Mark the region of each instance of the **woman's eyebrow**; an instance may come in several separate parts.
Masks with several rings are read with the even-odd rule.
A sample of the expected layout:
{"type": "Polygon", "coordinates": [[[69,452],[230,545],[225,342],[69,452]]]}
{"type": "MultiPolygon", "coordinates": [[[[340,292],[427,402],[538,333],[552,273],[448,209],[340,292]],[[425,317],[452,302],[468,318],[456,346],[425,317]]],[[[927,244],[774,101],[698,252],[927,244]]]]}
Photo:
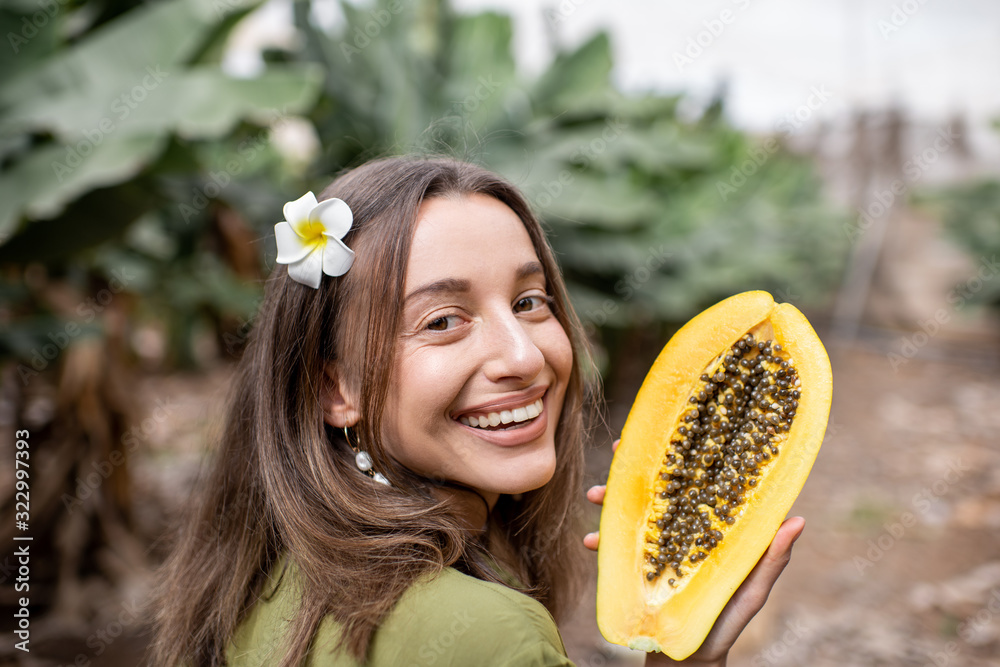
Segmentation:
{"type": "Polygon", "coordinates": [[[452,278],[445,278],[422,286],[409,293],[404,299],[404,305],[416,297],[428,294],[455,293],[463,293],[471,291],[471,284],[468,280],[452,278]]]}
{"type": "Polygon", "coordinates": [[[544,269],[540,263],[536,261],[530,261],[520,266],[517,272],[517,279],[519,280],[539,274],[544,274],[544,269]]]}

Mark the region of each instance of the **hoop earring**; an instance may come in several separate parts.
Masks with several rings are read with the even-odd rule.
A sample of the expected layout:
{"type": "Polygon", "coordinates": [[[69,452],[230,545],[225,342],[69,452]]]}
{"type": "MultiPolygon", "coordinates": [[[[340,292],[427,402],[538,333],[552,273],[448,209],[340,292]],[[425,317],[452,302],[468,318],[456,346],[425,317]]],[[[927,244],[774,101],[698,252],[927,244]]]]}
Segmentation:
{"type": "Polygon", "coordinates": [[[355,453],[355,461],[357,468],[377,482],[390,487],[391,485],[387,478],[380,473],[372,470],[373,464],[371,457],[368,453],[352,443],[349,434],[348,427],[343,427],[345,439],[350,447],[355,453]]]}

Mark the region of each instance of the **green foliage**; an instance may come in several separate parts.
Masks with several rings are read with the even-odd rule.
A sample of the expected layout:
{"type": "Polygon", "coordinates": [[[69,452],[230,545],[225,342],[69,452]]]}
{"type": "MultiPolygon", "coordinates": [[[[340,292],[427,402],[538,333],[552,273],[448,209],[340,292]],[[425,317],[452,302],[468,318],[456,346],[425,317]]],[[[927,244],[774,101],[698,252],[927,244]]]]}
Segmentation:
{"type": "MultiPolygon", "coordinates": [[[[319,74],[305,66],[273,67],[255,79],[234,79],[222,73],[217,64],[192,61],[218,38],[215,27],[225,19],[210,4],[187,0],[172,0],[140,7],[99,28],[76,43],[56,50],[21,70],[0,87],[0,137],[31,137],[25,142],[4,141],[5,178],[0,185],[0,239],[14,234],[20,222],[54,218],[88,192],[121,184],[157,170],[156,162],[173,136],[189,141],[220,139],[230,134],[244,117],[264,121],[280,113],[301,110],[309,105],[319,74]]],[[[17,260],[31,259],[33,246],[20,245],[17,260]]],[[[121,224],[107,224],[104,238],[121,232],[121,224]]],[[[96,232],[81,239],[80,249],[103,236],[96,232]]],[[[63,253],[69,255],[77,248],[67,239],[63,253]]],[[[87,221],[92,231],[101,227],[100,218],[87,221]]],[[[10,253],[0,252],[0,259],[15,259],[10,253]]],[[[63,217],[74,218],[73,209],[63,217]]]]}
{"type": "MultiPolygon", "coordinates": [[[[232,27],[260,2],[201,2],[197,0],[167,0],[144,4],[120,2],[76,6],[64,3],[9,5],[0,14],[0,23],[14,27],[12,73],[0,85],[0,263],[24,267],[43,262],[51,279],[63,280],[85,300],[96,282],[111,280],[112,272],[100,258],[115,257],[147,279],[128,284],[125,290],[165,306],[149,316],[177,334],[175,341],[189,337],[189,332],[171,320],[188,321],[202,309],[214,320],[225,312],[248,317],[256,302],[211,248],[214,218],[228,193],[272,161],[256,157],[271,152],[268,141],[257,141],[246,150],[234,145],[224,160],[214,159],[211,146],[224,145],[285,115],[302,112],[314,105],[321,74],[307,64],[272,65],[254,79],[233,78],[222,72],[218,60],[232,27]],[[149,252],[132,246],[124,233],[139,220],[156,220],[167,230],[175,253],[149,252]]],[[[43,333],[52,330],[44,294],[29,290],[12,310],[18,314],[0,337],[0,349],[21,356],[31,340],[36,350],[50,341],[43,333]]],[[[71,306],[62,316],[76,322],[71,306]]],[[[181,361],[190,357],[183,349],[177,355],[181,361]]]]}
{"type": "Polygon", "coordinates": [[[842,271],[848,245],[839,230],[843,219],[821,200],[819,183],[807,161],[790,155],[776,144],[769,148],[726,125],[719,113],[707,114],[699,122],[684,122],[678,117],[676,96],[623,96],[611,84],[612,57],[609,37],[601,32],[575,49],[559,53],[547,70],[532,82],[516,75],[509,18],[492,13],[461,15],[450,12],[443,1],[411,3],[377,2],[367,9],[341,2],[348,24],[328,35],[311,23],[307,5],[298,5],[297,26],[305,37],[303,50],[291,56],[319,64],[326,74],[325,99],[312,114],[325,152],[314,168],[318,178],[382,154],[413,151],[454,155],[484,163],[520,184],[549,228],[581,316],[599,326],[626,327],[681,322],[716,300],[745,289],[767,289],[782,299],[806,305],[821,305],[842,271]],[[766,158],[748,165],[738,187],[729,186],[733,170],[751,159],[752,149],[766,158]]]}
{"type": "MultiPolygon", "coordinates": [[[[1000,181],[992,179],[921,193],[916,199],[917,203],[941,215],[947,235],[967,252],[973,264],[980,265],[985,261],[995,263],[1000,251],[1000,181]]],[[[1000,308],[1000,280],[985,280],[981,290],[972,293],[965,284],[959,293],[981,303],[987,303],[1000,308]]]]}
{"type": "MultiPolygon", "coordinates": [[[[497,13],[457,14],[445,0],[377,1],[369,6],[340,2],[344,21],[329,33],[315,25],[310,1],[293,3],[297,39],[290,49],[269,51],[266,71],[255,79],[235,80],[220,72],[218,62],[231,27],[254,5],[167,0],[144,5],[91,25],[69,12],[26,46],[22,70],[0,86],[0,236],[0,262],[79,264],[98,274],[113,265],[134,267],[131,289],[143,295],[139,313],[191,323],[196,312],[217,321],[223,312],[248,317],[260,286],[237,278],[212,243],[222,211],[236,212],[254,232],[262,257],[282,203],[309,189],[320,191],[334,174],[376,156],[401,153],[446,154],[478,162],[507,176],[522,188],[547,226],[580,314],[612,340],[622,331],[678,324],[715,300],[746,289],[764,289],[800,305],[821,304],[841,271],[846,251],[839,216],[825,205],[809,164],[773,143],[745,136],[725,123],[720,100],[697,121],[682,120],[676,96],[620,94],[611,83],[613,56],[609,36],[600,32],[574,49],[559,52],[545,72],[530,80],[516,71],[510,18],[497,13]],[[291,169],[260,128],[279,114],[306,114],[322,148],[303,173],[291,169]],[[90,26],[68,40],[66,26],[75,21],[90,26]]],[[[0,21],[18,23],[11,9],[0,21]]],[[[172,332],[192,326],[167,323],[172,332]]]]}

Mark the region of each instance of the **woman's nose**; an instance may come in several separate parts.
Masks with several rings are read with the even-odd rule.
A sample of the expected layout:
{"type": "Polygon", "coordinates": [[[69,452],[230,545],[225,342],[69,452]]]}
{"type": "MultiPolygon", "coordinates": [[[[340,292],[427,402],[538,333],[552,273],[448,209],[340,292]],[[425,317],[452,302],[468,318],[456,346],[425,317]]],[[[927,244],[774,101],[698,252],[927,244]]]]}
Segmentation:
{"type": "Polygon", "coordinates": [[[531,380],[538,376],[544,367],[545,361],[544,355],[531,334],[530,325],[520,321],[512,312],[502,316],[491,318],[484,331],[487,346],[484,365],[484,372],[491,381],[500,381],[506,379],[531,380]]]}

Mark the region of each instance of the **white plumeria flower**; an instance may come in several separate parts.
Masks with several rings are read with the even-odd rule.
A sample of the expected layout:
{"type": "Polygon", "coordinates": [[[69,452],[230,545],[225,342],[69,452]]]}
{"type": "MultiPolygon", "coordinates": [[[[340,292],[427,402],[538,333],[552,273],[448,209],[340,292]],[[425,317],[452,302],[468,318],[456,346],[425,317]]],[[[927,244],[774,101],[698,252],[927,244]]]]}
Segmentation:
{"type": "Polygon", "coordinates": [[[275,235],[278,251],[276,262],[288,265],[288,275],[296,281],[314,288],[319,287],[323,273],[332,276],[340,276],[347,272],[353,264],[355,253],[341,241],[354,222],[351,208],[344,201],[334,198],[318,203],[314,194],[310,191],[297,200],[285,203],[283,210],[286,220],[275,225],[275,235]]]}

